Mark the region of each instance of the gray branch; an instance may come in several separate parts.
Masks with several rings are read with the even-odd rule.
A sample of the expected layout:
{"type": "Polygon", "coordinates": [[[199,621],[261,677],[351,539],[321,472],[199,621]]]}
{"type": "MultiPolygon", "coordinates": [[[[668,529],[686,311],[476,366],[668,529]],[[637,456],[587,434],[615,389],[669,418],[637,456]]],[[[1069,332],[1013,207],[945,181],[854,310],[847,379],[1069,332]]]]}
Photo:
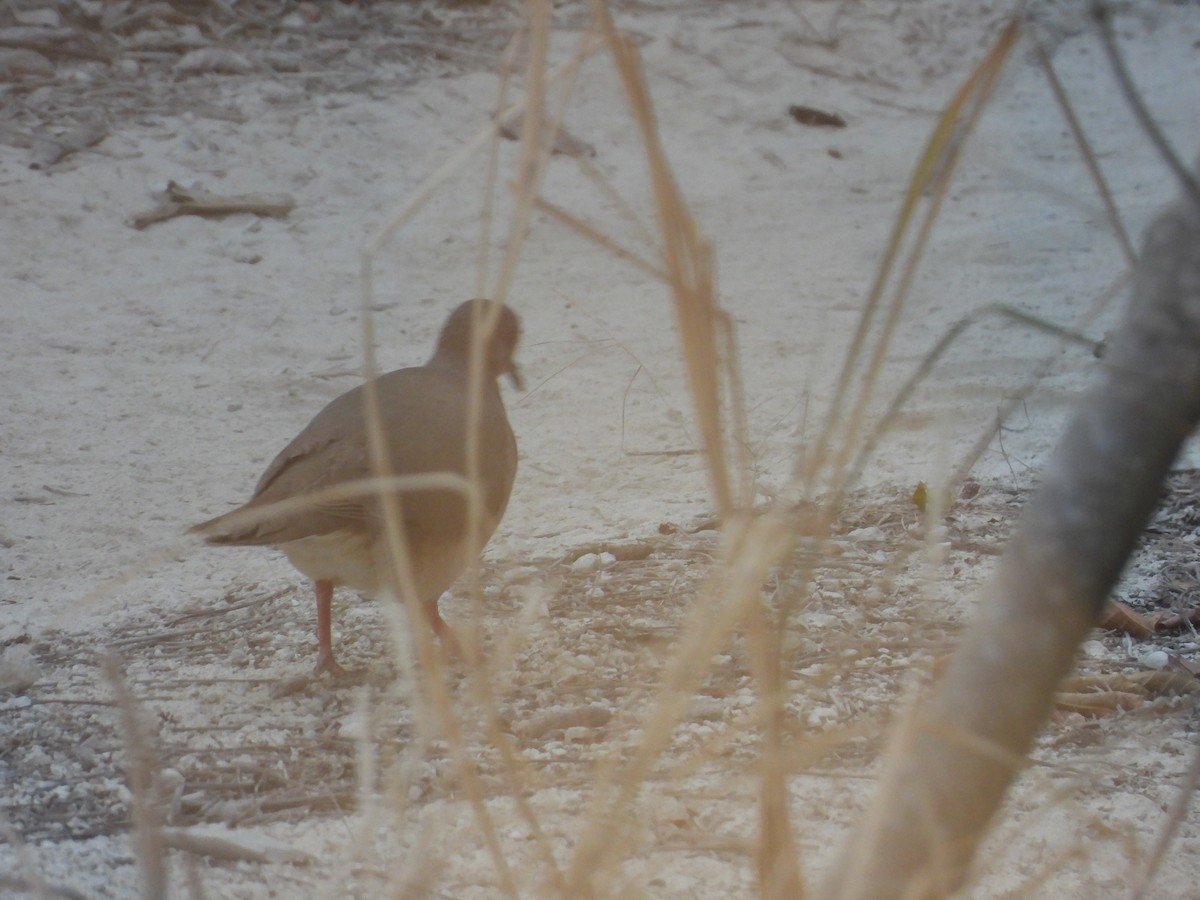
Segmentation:
{"type": "Polygon", "coordinates": [[[1165,210],[1150,227],[1135,276],[1132,300],[1106,358],[1099,382],[1082,400],[1036,494],[1027,505],[996,574],[981,595],[978,612],[941,681],[894,734],[874,802],[817,896],[841,900],[944,897],[961,885],[976,848],[1050,710],[1057,685],[1072,666],[1078,646],[1086,638],[1156,504],[1165,475],[1200,416],[1200,210],[1187,199],[1165,210]]]}

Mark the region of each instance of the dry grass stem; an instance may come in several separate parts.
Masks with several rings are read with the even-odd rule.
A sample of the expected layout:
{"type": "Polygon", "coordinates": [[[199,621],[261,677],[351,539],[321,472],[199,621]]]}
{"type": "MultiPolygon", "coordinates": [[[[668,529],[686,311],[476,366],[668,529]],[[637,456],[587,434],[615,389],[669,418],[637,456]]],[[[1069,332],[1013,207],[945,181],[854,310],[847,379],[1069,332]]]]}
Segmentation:
{"type": "Polygon", "coordinates": [[[1125,227],[1107,182],[1101,170],[1095,154],[1067,93],[1057,75],[1052,60],[1037,37],[1033,36],[1032,41],[1036,56],[1065,122],[1069,129],[1082,159],[1091,177],[1095,188],[1104,206],[1109,222],[1125,256],[1127,264],[1131,267],[1136,264],[1136,251],[1125,227]]]}
{"type": "Polygon", "coordinates": [[[798,473],[802,484],[812,485],[823,468],[828,465],[827,479],[839,494],[851,486],[846,479],[846,466],[862,439],[862,429],[883,363],[933,228],[967,140],[985,109],[1020,35],[1021,17],[1016,15],[958,91],[936,125],[907,190],[838,379],[828,413],[811,456],[805,460],[805,469],[798,473]],[[928,194],[929,203],[916,228],[885,313],[875,347],[858,378],[857,393],[844,426],[839,429],[843,404],[849,403],[849,391],[876,316],[883,304],[884,290],[891,279],[921,199],[928,194]],[[829,449],[836,435],[841,443],[833,450],[829,449]]]}
{"type": "MultiPolygon", "coordinates": [[[[1135,677],[1062,683],[1058,696],[992,694],[971,706],[962,699],[986,678],[961,655],[1022,651],[1033,668],[1040,634],[1029,625],[1078,586],[1033,576],[1050,600],[1005,618],[991,609],[1025,572],[1000,561],[1004,579],[980,594],[985,617],[1006,639],[989,645],[973,631],[953,658],[962,606],[938,581],[948,567],[992,566],[1027,492],[980,476],[961,503],[954,491],[1072,344],[1102,355],[1106,345],[1086,334],[1128,279],[1123,275],[1072,322],[1060,325],[1007,305],[985,305],[948,327],[881,404],[912,291],[961,159],[1021,39],[1023,6],[1007,20],[989,19],[993,40],[937,119],[907,185],[834,381],[828,408],[803,459],[751,438],[751,416],[782,422],[766,398],[748,409],[734,320],[719,302],[716,251],[683,194],[665,149],[636,36],[619,30],[606,1],[593,0],[588,20],[571,11],[572,44],[552,44],[552,0],[522,0],[523,27],[503,46],[491,120],[424,180],[361,250],[361,321],[371,478],[231,514],[223,524],[243,528],[335,500],[377,499],[389,550],[385,580],[395,600],[339,616],[339,646],[373,661],[354,693],[305,677],[182,677],[171,665],[213,666],[231,648],[212,646],[212,625],[247,635],[239,649],[242,672],[264,673],[282,637],[290,655],[300,592],[268,582],[121,632],[111,650],[138,656],[127,674],[113,655],[100,661],[114,698],[72,695],[73,682],[36,701],[55,711],[87,706],[116,724],[96,740],[124,746],[136,858],[145,898],[169,895],[171,849],[228,862],[291,865],[310,862],[298,847],[259,841],[251,827],[352,810],[346,854],[333,869],[357,890],[410,898],[459,891],[463,868],[488,895],[576,900],[663,896],[682,853],[717,857],[762,900],[944,896],[979,884],[988,863],[971,857],[990,820],[968,808],[994,801],[1019,773],[1046,782],[1044,804],[990,837],[997,855],[1013,854],[1030,822],[1042,826],[1097,780],[1093,767],[1072,768],[1048,751],[1031,763],[1028,737],[990,727],[1015,709],[1032,722],[1052,707],[1080,718],[1121,709],[1151,717],[1170,677],[1190,685],[1190,674],[1173,674],[1138,692],[1135,677]],[[565,287],[558,297],[589,335],[539,358],[546,376],[517,403],[595,353],[632,372],[621,396],[619,453],[632,457],[701,454],[713,504],[704,523],[685,519],[532,560],[480,559],[486,535],[481,436],[487,340],[501,312],[494,308],[472,321],[464,474],[395,475],[379,409],[373,304],[384,255],[442,191],[482,176],[477,247],[470,248],[475,295],[504,303],[517,288],[528,239],[542,217],[668,291],[695,423],[654,422],[666,450],[627,450],[625,421],[636,422],[642,396],[673,407],[654,370],[565,287]],[[1050,337],[1055,347],[1011,379],[993,421],[945,466],[948,480],[914,502],[910,487],[856,487],[897,423],[923,427],[912,401],[972,327],[994,319],[1050,337]],[[644,196],[621,194],[609,161],[564,160],[570,175],[601,195],[605,213],[593,215],[550,197],[552,153],[589,62],[602,52],[612,64],[649,173],[644,196]],[[421,491],[450,492],[466,501],[471,565],[444,601],[463,652],[453,656],[427,625],[406,540],[401,495],[421,491]],[[882,755],[881,786],[827,880],[813,895],[811,848],[830,833],[809,819],[852,808],[882,755]],[[198,710],[223,691],[254,695],[245,716],[175,717],[181,694],[198,710]],[[980,777],[958,793],[916,776],[961,765],[980,777]],[[630,233],[614,235],[598,224],[612,210],[630,233]],[[172,806],[166,802],[164,766],[181,781],[172,806]],[[782,487],[767,483],[780,459],[788,466],[782,487]],[[152,734],[141,703],[163,715],[152,734]]],[[[1136,898],[1145,896],[1182,825],[1200,775],[1197,753],[1148,859],[1132,827],[1101,834],[1106,849],[1145,871],[1136,898]]],[[[1039,62],[1128,263],[1137,258],[1091,144],[1047,53],[1035,42],[1039,62]]],[[[0,888],[68,898],[83,894],[40,877],[15,828],[0,822],[25,869],[0,876],[0,888]]],[[[1025,892],[1038,891],[1088,852],[1084,838],[1021,872],[1025,892]]],[[[833,56],[843,38],[841,2],[820,30],[795,9],[806,51],[833,56]]],[[[175,876],[194,897],[204,895],[204,871],[189,855],[175,876]]],[[[879,76],[849,74],[803,59],[795,67],[892,90],[879,76]]],[[[1092,626],[1085,612],[1053,610],[1075,640],[1092,626]]],[[[1118,78],[1123,70],[1107,14],[1099,17],[1118,78]]],[[[1100,832],[1103,819],[1080,804],[1075,818],[1100,832]]],[[[299,890],[300,875],[283,874],[273,891],[299,890]]],[[[714,64],[729,79],[755,78],[718,59],[714,64]]],[[[95,834],[125,827],[100,819],[95,834]]],[[[1122,86],[1140,104],[1126,72],[1122,86]]]]}
{"type": "Polygon", "coordinates": [[[167,848],[162,831],[164,823],[155,784],[155,774],[159,769],[153,746],[153,738],[146,730],[143,712],[127,682],[116,657],[109,654],[104,660],[102,670],[120,710],[126,758],[126,774],[130,788],[134,831],[133,841],[142,881],[143,900],[166,900],[169,894],[167,863],[167,848]]]}
{"type": "MultiPolygon", "coordinates": [[[[1031,331],[1039,331],[1060,339],[1060,344],[1071,343],[1081,345],[1100,355],[1102,344],[1087,337],[1075,330],[1067,329],[1008,306],[985,306],[956,323],[941,336],[898,390],[884,412],[861,442],[853,462],[847,470],[846,486],[853,485],[861,475],[883,438],[898,419],[906,405],[943,356],[968,329],[985,319],[996,317],[1007,320],[1031,331]]],[[[963,457],[953,476],[944,487],[951,489],[965,479],[982,453],[991,443],[999,428],[1041,382],[1060,353],[1057,348],[1037,365],[1034,375],[1014,394],[1008,397],[994,421],[994,425],[982,433],[974,449],[963,457]]],[[[1101,304],[1095,305],[1080,321],[1090,321],[1100,309],[1115,297],[1116,291],[1112,288],[1101,295],[1101,304]]]]}
{"type": "Polygon", "coordinates": [[[679,189],[662,146],[639,57],[632,41],[618,32],[605,3],[594,4],[601,31],[619,75],[646,155],[662,241],[664,262],[680,332],[685,364],[705,453],[710,482],[718,511],[723,515],[749,502],[750,497],[735,497],[730,481],[726,430],[722,421],[722,392],[719,380],[730,360],[719,352],[718,333],[720,312],[716,301],[715,278],[710,243],[700,232],[679,189]]]}
{"type": "Polygon", "coordinates": [[[1181,160],[1147,108],[1139,91],[1133,81],[1120,50],[1112,23],[1112,10],[1104,0],[1090,0],[1093,17],[1098,24],[1103,46],[1111,68],[1127,104],[1137,119],[1140,126],[1184,191],[1196,205],[1200,205],[1200,185],[1195,174],[1181,160]]]}

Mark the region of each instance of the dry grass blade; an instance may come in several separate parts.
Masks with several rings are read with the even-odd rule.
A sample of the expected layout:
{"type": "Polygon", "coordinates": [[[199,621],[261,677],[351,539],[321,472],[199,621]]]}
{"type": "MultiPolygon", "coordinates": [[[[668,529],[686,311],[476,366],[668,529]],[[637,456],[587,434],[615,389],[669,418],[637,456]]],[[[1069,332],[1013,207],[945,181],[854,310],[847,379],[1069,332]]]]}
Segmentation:
{"type": "Polygon", "coordinates": [[[1184,165],[1147,108],[1132,79],[1118,46],[1112,22],[1113,14],[1108,4],[1102,0],[1092,0],[1091,6],[1093,17],[1099,25],[1103,45],[1109,62],[1126,102],[1134,114],[1143,130],[1183,189],[1195,204],[1200,205],[1200,187],[1195,174],[1184,165]]]}
{"type": "MultiPolygon", "coordinates": [[[[431,629],[417,627],[410,632],[416,643],[421,680],[439,724],[448,741],[451,754],[492,859],[502,892],[509,897],[520,896],[516,882],[503,850],[493,817],[485,801],[485,795],[450,693],[443,648],[435,646],[431,629]]],[[[483,518],[479,474],[478,424],[480,420],[483,371],[483,349],[488,335],[498,319],[500,309],[494,306],[490,324],[475,317],[472,323],[472,351],[469,377],[467,471],[468,529],[476,556],[481,542],[479,535],[483,518]]],[[[383,519],[389,551],[390,583],[394,592],[406,605],[409,622],[422,622],[425,616],[417,589],[397,495],[393,492],[382,496],[383,519]]],[[[383,477],[390,476],[387,447],[377,396],[368,389],[367,398],[369,447],[373,470],[383,477]]],[[[403,628],[394,622],[395,647],[403,646],[403,628]]]]}
{"type": "MultiPolygon", "coordinates": [[[[731,439],[744,448],[744,420],[731,321],[717,306],[711,247],[699,231],[679,190],[661,144],[640,61],[631,41],[617,32],[605,5],[596,3],[595,14],[634,114],[647,160],[662,241],[663,268],[674,300],[687,372],[716,505],[724,518],[750,499],[749,467],[742,458],[742,480],[735,492],[726,442],[731,439]],[[736,415],[731,428],[723,422],[721,375],[726,374],[736,415]]],[[[764,521],[735,526],[730,538],[738,546],[727,554],[728,569],[712,584],[672,662],[655,709],[644,721],[650,723],[630,763],[600,782],[585,831],[576,848],[567,876],[570,896],[593,896],[620,847],[611,838],[615,815],[632,801],[664,747],[713,651],[739,622],[757,617],[759,636],[767,634],[759,592],[767,570],[793,543],[787,523],[764,521]],[[764,532],[782,524],[770,539],[764,532]],[[751,531],[762,541],[749,540],[751,531]]],[[[760,843],[760,878],[769,896],[789,896],[801,887],[788,821],[779,729],[782,694],[779,678],[777,641],[759,641],[753,651],[770,739],[765,754],[762,833],[760,843]]],[[[567,223],[594,240],[593,229],[571,219],[567,223]]]]}
{"type": "MultiPolygon", "coordinates": [[[[496,115],[497,124],[524,110],[515,205],[505,250],[493,288],[484,294],[503,303],[515,273],[557,129],[580,67],[591,51],[586,36],[575,56],[553,74],[547,75],[551,10],[548,1],[527,4],[529,22],[526,38],[512,41],[506,58],[511,62],[521,44],[528,48],[526,97],[496,115]],[[548,127],[545,118],[547,87],[561,78],[564,82],[558,119],[548,127]]],[[[415,630],[420,673],[440,732],[444,734],[504,893],[512,897],[519,894],[515,876],[508,864],[447,684],[444,661],[426,629],[415,630]]],[[[483,501],[478,487],[481,460],[479,434],[482,406],[486,337],[496,327],[501,309],[497,305],[473,324],[468,379],[466,474],[470,541],[468,557],[475,560],[482,547],[483,501]]],[[[553,856],[531,809],[524,801],[515,761],[497,727],[499,718],[489,691],[490,680],[478,648],[477,628],[470,627],[466,653],[485,707],[490,710],[491,738],[503,757],[511,793],[534,835],[551,872],[556,872],[553,856]]],[[[370,310],[372,292],[372,257],[468,157],[463,153],[440,171],[368,246],[363,258],[363,317],[368,371],[375,372],[370,310]]],[[[392,583],[407,605],[411,621],[419,621],[421,616],[398,505],[393,494],[384,496],[384,526],[390,548],[392,583]]],[[[369,445],[374,471],[387,478],[385,443],[375,393],[368,386],[367,395],[369,445]]],[[[492,143],[484,238],[485,245],[493,216],[491,200],[496,174],[495,126],[485,131],[468,148],[473,155],[486,140],[492,143]]],[[[471,566],[467,583],[476,604],[475,622],[479,620],[477,567],[471,566]]],[[[487,252],[481,249],[479,283],[486,283],[487,252]]]]}
{"type": "Polygon", "coordinates": [[[155,773],[158,768],[150,736],[146,730],[141,711],[115,656],[109,655],[103,661],[102,672],[111,686],[120,712],[126,752],[126,775],[129,783],[134,827],[134,845],[142,880],[142,895],[145,900],[165,900],[169,893],[166,863],[167,846],[163,838],[163,819],[155,793],[155,773]]]}
{"type": "MultiPolygon", "coordinates": [[[[426,491],[445,491],[458,493],[468,499],[478,491],[478,486],[454,472],[437,472],[412,475],[382,475],[347,482],[292,498],[238,510],[224,518],[223,522],[233,529],[247,528],[268,521],[277,516],[285,516],[310,509],[329,502],[374,497],[393,497],[399,494],[426,491]]],[[[203,528],[196,526],[189,531],[204,535],[203,528]]]]}
{"type": "Polygon", "coordinates": [[[760,895],[766,900],[784,900],[803,896],[805,892],[790,819],[788,781],[790,768],[785,750],[786,689],[781,672],[781,631],[770,627],[766,609],[756,598],[748,603],[746,632],[750,647],[750,660],[759,688],[763,744],[759,798],[760,835],[757,850],[757,863],[760,895]]]}
{"type": "MultiPolygon", "coordinates": [[[[576,162],[583,175],[598,188],[601,194],[627,223],[633,228],[637,241],[646,246],[654,248],[654,255],[663,256],[658,238],[653,230],[634,209],[626,198],[602,174],[592,162],[585,157],[578,157],[576,162]]],[[[660,277],[665,281],[665,274],[660,277]]]]}
{"type": "MultiPolygon", "coordinates": [[[[490,142],[486,166],[485,183],[487,187],[484,193],[480,217],[480,232],[474,296],[486,297],[488,276],[490,269],[490,255],[495,214],[496,189],[500,159],[500,142],[493,137],[490,142]]],[[[524,43],[524,32],[518,31],[510,40],[501,58],[497,91],[497,110],[508,107],[508,97],[516,58],[524,43]]]]}
{"type": "Polygon", "coordinates": [[[884,359],[931,232],[966,141],[991,96],[1020,33],[1021,17],[1016,15],[958,91],[939,120],[913,174],[837,380],[828,413],[813,450],[797,475],[803,484],[812,485],[827,465],[829,481],[840,490],[848,489],[845,468],[855,447],[859,446],[868,403],[873,394],[884,359]],[[921,200],[928,192],[930,199],[897,280],[876,345],[861,374],[858,370],[867,342],[883,303],[885,289],[892,277],[921,200]],[[850,387],[857,374],[858,395],[842,428],[842,409],[849,404],[850,387]],[[840,438],[840,445],[833,451],[830,446],[840,438]]]}
{"type": "MultiPolygon", "coordinates": [[[[1053,361],[1057,356],[1057,350],[1042,359],[1035,368],[1032,376],[1016,391],[1011,394],[995,415],[992,427],[981,433],[972,448],[964,455],[946,483],[950,486],[960,484],[965,480],[1003,425],[1025,401],[1049,371],[1053,361]]],[[[1096,298],[1076,321],[1074,330],[1065,331],[1059,336],[1065,341],[1078,342],[1079,330],[1091,324],[1102,310],[1106,309],[1128,285],[1132,273],[1126,272],[1119,276],[1096,298]]],[[[1093,353],[1102,356],[1106,345],[1100,342],[1093,346],[1093,353]]]]}
{"type": "Polygon", "coordinates": [[[999,567],[981,597],[978,612],[941,680],[922,705],[922,714],[904,725],[887,760],[871,815],[848,846],[823,895],[841,898],[940,897],[958,887],[1012,780],[1015,758],[1025,755],[1050,710],[1054,694],[1095,621],[1159,499],[1163,480],[1183,441],[1200,419],[1200,358],[1197,354],[1200,209],[1188,198],[1163,212],[1148,231],[1135,279],[1134,294],[1106,360],[1103,376],[1078,406],[1038,492],[1026,506],[999,567]],[[998,684],[1005,685],[1005,703],[990,709],[986,703],[998,684]],[[929,829],[914,829],[912,822],[930,806],[929,829]],[[1028,622],[1037,622],[1037,640],[1030,640],[1028,622]],[[972,747],[958,736],[972,734],[972,747]]]}
{"type": "MultiPolygon", "coordinates": [[[[1062,341],[1084,346],[1099,356],[1102,349],[1101,344],[1076,331],[1057,325],[1008,306],[995,305],[982,308],[956,323],[940,338],[897,392],[885,411],[862,442],[845,480],[846,485],[852,485],[861,474],[884,436],[894,423],[921,383],[964,332],[982,320],[992,317],[1004,319],[1034,331],[1039,331],[1058,338],[1062,341]]],[[[956,476],[948,486],[952,486],[966,476],[982,451],[981,447],[977,452],[968,454],[956,471],[956,476]]],[[[1015,406],[1011,399],[1005,406],[1008,411],[998,416],[996,428],[989,428],[981,438],[983,446],[989,445],[996,430],[1015,406]]],[[[1029,385],[1017,395],[1024,398],[1039,381],[1046,364],[1038,367],[1039,375],[1029,380],[1029,385]]],[[[1101,297],[1106,302],[1115,295],[1115,291],[1107,291],[1101,297]]]]}
{"type": "MultiPolygon", "coordinates": [[[[730,438],[722,419],[723,404],[720,377],[732,360],[721,352],[720,332],[725,314],[717,305],[711,244],[700,232],[674,177],[663,148],[640,60],[632,40],[618,32],[605,4],[597,1],[594,5],[601,30],[631,106],[647,160],[663,244],[663,255],[681,337],[685,364],[705,453],[714,502],[722,515],[750,501],[748,496],[736,496],[732,486],[726,441],[730,438]]],[[[739,442],[743,435],[733,435],[739,442]]]]}
{"type": "MultiPolygon", "coordinates": [[[[552,80],[547,73],[552,14],[550,0],[537,0],[527,4],[529,54],[520,143],[516,205],[513,212],[500,271],[488,296],[499,302],[505,301],[515,275],[557,134],[583,64],[591,54],[593,42],[590,35],[584,35],[576,52],[559,70],[561,85],[558,115],[548,124],[545,117],[547,92],[552,80]]],[[[467,478],[473,482],[478,480],[480,468],[479,432],[484,372],[485,340],[472,341],[470,364],[467,424],[467,478]]],[[[474,560],[482,548],[481,529],[484,516],[481,495],[477,494],[470,507],[469,517],[474,535],[470,557],[474,560]]],[[[491,333],[499,318],[500,309],[494,306],[485,321],[477,323],[477,334],[481,337],[491,333]]],[[[477,594],[476,567],[471,567],[472,593],[477,594]]],[[[495,188],[495,184],[488,184],[489,195],[495,188]]]]}
{"type": "Polygon", "coordinates": [[[561,224],[573,230],[618,258],[630,263],[648,275],[658,280],[666,281],[668,277],[665,271],[632,251],[622,246],[614,240],[567,210],[540,197],[537,202],[537,208],[556,220],[561,224]]]}
{"type": "Polygon", "coordinates": [[[1090,175],[1129,266],[1136,265],[1136,251],[1125,227],[1106,180],[1100,168],[1094,152],[1067,93],[1058,77],[1050,57],[1040,41],[1034,36],[1033,43],[1038,61],[1046,77],[1056,101],[1090,175]]]}
{"type": "MultiPolygon", "coordinates": [[[[557,116],[547,124],[545,113],[549,80],[547,76],[552,10],[549,0],[537,0],[526,5],[529,20],[526,106],[521,128],[516,206],[510,225],[505,255],[490,296],[502,302],[506,298],[518,265],[556,137],[584,61],[589,57],[594,42],[589,34],[585,34],[570,62],[563,67],[557,116]]],[[[563,877],[533,809],[526,801],[520,767],[502,727],[487,661],[478,650],[477,635],[473,627],[470,649],[474,691],[485,711],[487,737],[499,753],[509,792],[530,831],[553,883],[562,888],[563,877]]],[[[477,479],[480,465],[479,429],[484,371],[484,341],[472,344],[467,452],[468,478],[477,479]]],[[[473,624],[483,618],[477,565],[467,573],[474,606],[473,624]]],[[[470,520],[476,524],[474,545],[469,557],[476,559],[482,543],[479,532],[484,516],[481,496],[471,509],[470,520]]],[[[484,334],[495,322],[484,322],[484,334]]],[[[447,707],[442,714],[453,715],[453,711],[447,707]]],[[[498,318],[499,311],[496,307],[493,318],[498,318]]]]}
{"type": "Polygon", "coordinates": [[[674,726],[680,721],[714,653],[727,641],[731,632],[761,604],[760,591],[768,568],[779,560],[793,544],[794,535],[791,523],[775,513],[759,517],[744,517],[727,525],[721,561],[700,593],[664,673],[656,697],[641,721],[645,723],[642,735],[627,764],[603,777],[598,773],[595,794],[584,830],[577,843],[567,875],[572,896],[594,896],[594,882],[610,870],[613,854],[620,848],[613,839],[613,829],[621,811],[630,807],[668,743],[674,726]]]}

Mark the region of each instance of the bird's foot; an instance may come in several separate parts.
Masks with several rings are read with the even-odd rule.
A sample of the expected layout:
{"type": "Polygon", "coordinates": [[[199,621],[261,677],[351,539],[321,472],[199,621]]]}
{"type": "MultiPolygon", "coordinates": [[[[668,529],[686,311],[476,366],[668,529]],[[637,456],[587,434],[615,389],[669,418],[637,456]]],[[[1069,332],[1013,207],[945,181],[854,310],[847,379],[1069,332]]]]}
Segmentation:
{"type": "Polygon", "coordinates": [[[349,670],[340,665],[332,654],[320,655],[313,672],[313,677],[319,677],[323,674],[328,674],[333,681],[351,683],[363,681],[366,673],[361,670],[349,670]]]}
{"type": "Polygon", "coordinates": [[[293,676],[278,683],[271,692],[272,697],[279,698],[306,692],[326,676],[332,682],[339,686],[351,686],[364,683],[369,679],[367,670],[346,669],[331,658],[319,661],[312,671],[293,676]]]}

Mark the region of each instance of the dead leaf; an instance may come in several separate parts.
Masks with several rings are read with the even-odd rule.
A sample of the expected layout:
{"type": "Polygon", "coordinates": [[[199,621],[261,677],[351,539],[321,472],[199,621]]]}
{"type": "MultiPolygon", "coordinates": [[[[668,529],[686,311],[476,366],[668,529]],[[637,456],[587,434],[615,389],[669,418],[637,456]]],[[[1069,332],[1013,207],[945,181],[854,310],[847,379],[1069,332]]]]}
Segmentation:
{"type": "Polygon", "coordinates": [[[1099,627],[1109,630],[1119,631],[1140,639],[1148,638],[1154,635],[1156,631],[1156,624],[1120,601],[1110,600],[1104,610],[1098,623],[1099,627]]]}
{"type": "Polygon", "coordinates": [[[847,124],[844,118],[837,114],[802,105],[791,105],[788,110],[793,119],[803,126],[814,127],[845,128],[847,124]]]}
{"type": "Polygon", "coordinates": [[[1200,680],[1177,672],[1153,670],[1126,674],[1079,676],[1065,680],[1055,702],[1058,710],[1074,712],[1091,717],[1110,714],[1116,711],[1136,709],[1159,697],[1188,695],[1200,693],[1200,680]]]}

